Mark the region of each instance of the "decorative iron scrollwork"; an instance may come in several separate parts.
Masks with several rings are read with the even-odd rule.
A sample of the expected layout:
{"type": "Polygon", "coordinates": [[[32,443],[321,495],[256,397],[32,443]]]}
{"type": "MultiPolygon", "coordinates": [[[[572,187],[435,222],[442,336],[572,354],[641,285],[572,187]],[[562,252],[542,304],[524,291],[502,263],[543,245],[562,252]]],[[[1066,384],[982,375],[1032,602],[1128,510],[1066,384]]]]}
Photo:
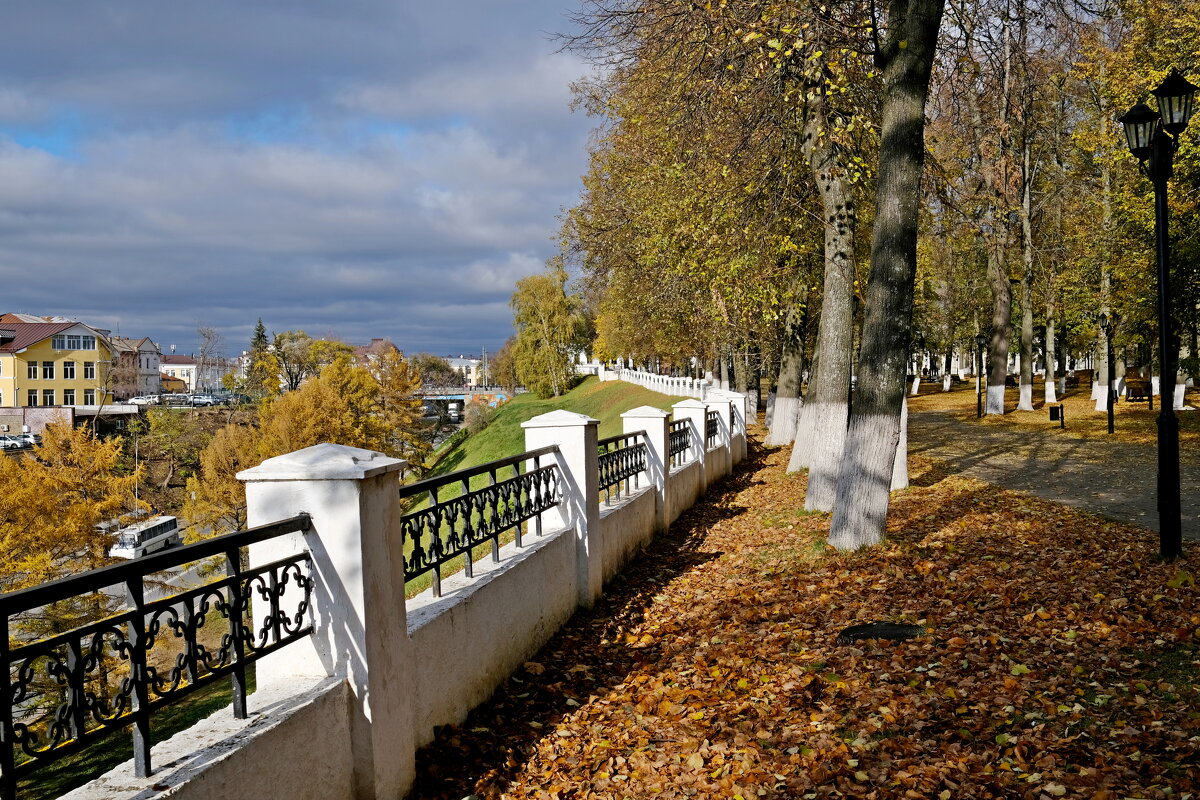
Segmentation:
{"type": "Polygon", "coordinates": [[[471,553],[477,546],[490,544],[495,558],[502,534],[512,531],[519,545],[521,526],[557,505],[560,499],[559,468],[555,465],[538,466],[537,458],[556,452],[554,448],[547,448],[404,487],[403,496],[427,496],[428,505],[404,515],[401,524],[401,538],[405,556],[405,580],[410,581],[429,573],[433,574],[434,592],[440,594],[440,567],[459,556],[465,556],[469,576],[471,553]],[[516,474],[498,481],[497,472],[509,468],[516,474]],[[461,491],[457,496],[443,498],[438,495],[455,488],[461,491]],[[520,464],[533,460],[535,467],[520,473],[520,464]],[[472,488],[470,483],[482,479],[490,480],[488,484],[472,488]]]}
{"type": "Polygon", "coordinates": [[[142,600],[149,574],[223,553],[237,565],[242,546],[308,527],[308,517],[297,518],[240,532],[0,597],[0,651],[8,705],[1,708],[0,740],[0,789],[5,799],[15,796],[16,779],[85,747],[113,729],[137,723],[136,734],[139,770],[149,771],[149,712],[222,677],[235,676],[235,707],[244,708],[244,667],[261,655],[312,633],[309,607],[314,586],[310,556],[302,553],[242,572],[240,568],[217,580],[149,603],[142,600]],[[89,621],[63,632],[43,636],[30,621],[66,606],[89,621]],[[247,625],[235,625],[234,619],[250,619],[250,610],[260,611],[266,606],[263,628],[268,634],[256,636],[247,625]],[[124,583],[129,589],[129,603],[118,603],[110,587],[124,583]],[[219,631],[204,635],[217,620],[219,631]],[[114,614],[113,605],[129,606],[114,614]]]}

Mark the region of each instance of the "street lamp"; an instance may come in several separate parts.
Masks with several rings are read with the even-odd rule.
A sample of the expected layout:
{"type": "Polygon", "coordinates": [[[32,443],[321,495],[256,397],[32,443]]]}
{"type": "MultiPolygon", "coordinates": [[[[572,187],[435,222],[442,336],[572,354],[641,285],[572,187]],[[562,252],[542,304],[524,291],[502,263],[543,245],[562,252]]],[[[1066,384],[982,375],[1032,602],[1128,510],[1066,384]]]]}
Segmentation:
{"type": "Polygon", "coordinates": [[[1172,174],[1172,160],[1177,143],[1175,138],[1186,128],[1192,113],[1194,96],[1198,88],[1173,69],[1153,92],[1159,111],[1157,115],[1143,103],[1139,103],[1117,120],[1123,124],[1130,152],[1139,159],[1144,173],[1153,183],[1155,199],[1160,361],[1162,394],[1158,419],[1158,507],[1160,519],[1160,558],[1173,559],[1182,556],[1178,424],[1172,403],[1167,403],[1168,391],[1173,391],[1176,378],[1178,354],[1173,345],[1173,327],[1169,278],[1169,260],[1167,182],[1172,174]]]}
{"type": "Polygon", "coordinates": [[[977,418],[983,417],[982,392],[982,381],[984,350],[988,342],[988,338],[984,333],[980,333],[975,336],[975,341],[977,352],[977,366],[976,370],[977,396],[977,418]]]}
{"type": "Polygon", "coordinates": [[[1113,359],[1112,334],[1116,327],[1116,315],[1102,312],[1099,318],[1099,325],[1105,335],[1106,347],[1107,380],[1108,384],[1105,388],[1107,396],[1106,406],[1107,410],[1108,434],[1114,434],[1114,397],[1115,393],[1113,377],[1113,359]]]}

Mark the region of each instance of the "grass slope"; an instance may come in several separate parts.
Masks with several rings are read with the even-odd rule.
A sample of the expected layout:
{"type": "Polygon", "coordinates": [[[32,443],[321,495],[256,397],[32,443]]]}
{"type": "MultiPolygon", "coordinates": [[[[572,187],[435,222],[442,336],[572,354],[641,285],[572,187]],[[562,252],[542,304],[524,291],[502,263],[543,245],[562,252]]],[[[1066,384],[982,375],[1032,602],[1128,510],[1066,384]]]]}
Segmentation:
{"type": "Polygon", "coordinates": [[[521,453],[525,450],[525,436],[520,424],[540,414],[562,409],[600,419],[599,439],[622,433],[621,414],[634,408],[647,405],[670,411],[672,405],[684,398],[665,395],[623,382],[601,382],[590,376],[573,390],[558,398],[541,399],[531,394],[521,394],[499,408],[488,427],[462,442],[444,456],[430,473],[429,477],[441,475],[521,453]]]}

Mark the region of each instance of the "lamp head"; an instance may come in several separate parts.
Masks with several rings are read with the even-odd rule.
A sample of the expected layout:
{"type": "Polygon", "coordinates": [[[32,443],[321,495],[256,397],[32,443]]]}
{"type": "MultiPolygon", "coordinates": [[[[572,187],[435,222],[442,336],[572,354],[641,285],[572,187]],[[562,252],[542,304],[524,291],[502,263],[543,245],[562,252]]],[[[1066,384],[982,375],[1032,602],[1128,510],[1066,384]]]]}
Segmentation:
{"type": "Polygon", "coordinates": [[[1143,103],[1138,103],[1118,119],[1124,128],[1128,146],[1131,153],[1140,160],[1146,160],[1151,155],[1151,144],[1156,128],[1160,121],[1160,116],[1143,103]]]}
{"type": "Polygon", "coordinates": [[[1194,96],[1198,88],[1180,74],[1177,69],[1172,68],[1166,77],[1152,92],[1157,101],[1164,130],[1173,135],[1181,133],[1187,126],[1193,111],[1194,96]]]}

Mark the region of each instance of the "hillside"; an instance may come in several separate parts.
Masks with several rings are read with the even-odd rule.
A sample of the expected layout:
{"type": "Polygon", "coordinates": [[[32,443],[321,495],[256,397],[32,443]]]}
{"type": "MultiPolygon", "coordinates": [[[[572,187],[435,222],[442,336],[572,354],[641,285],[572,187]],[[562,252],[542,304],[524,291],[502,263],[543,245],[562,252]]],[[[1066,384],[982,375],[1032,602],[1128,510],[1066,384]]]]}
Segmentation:
{"type": "Polygon", "coordinates": [[[648,405],[667,410],[684,398],[660,394],[641,387],[619,381],[602,383],[590,376],[573,390],[558,398],[541,399],[529,394],[519,395],[498,409],[488,427],[458,444],[440,460],[429,476],[436,476],[524,452],[524,432],[520,424],[545,412],[562,409],[600,419],[599,434],[600,439],[622,433],[621,413],[637,407],[648,405]]]}

